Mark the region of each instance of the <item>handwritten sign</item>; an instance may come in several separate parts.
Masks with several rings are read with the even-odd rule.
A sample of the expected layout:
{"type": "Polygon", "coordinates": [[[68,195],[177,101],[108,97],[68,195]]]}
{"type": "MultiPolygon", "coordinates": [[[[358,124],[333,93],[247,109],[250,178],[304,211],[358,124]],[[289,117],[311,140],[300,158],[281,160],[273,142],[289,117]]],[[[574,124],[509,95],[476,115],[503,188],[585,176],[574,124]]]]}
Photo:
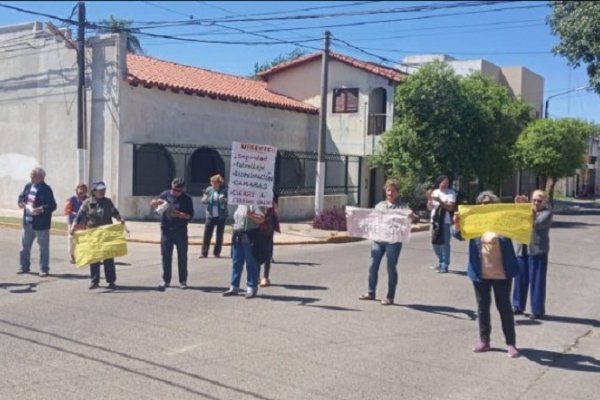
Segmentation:
{"type": "Polygon", "coordinates": [[[352,207],[346,206],[346,213],[347,229],[349,236],[363,238],[378,241],[382,241],[390,243],[408,242],[410,238],[411,226],[411,220],[407,217],[406,213],[400,210],[381,210],[352,207]]]}
{"type": "Polygon", "coordinates": [[[90,229],[75,232],[73,236],[75,261],[77,268],[93,263],[102,261],[106,259],[127,255],[127,246],[124,231],[124,224],[120,224],[105,225],[90,229]]]}
{"type": "Polygon", "coordinates": [[[518,241],[525,244],[529,244],[532,228],[532,212],[530,204],[489,204],[487,205],[477,205],[471,206],[459,205],[458,209],[460,216],[461,234],[465,239],[469,239],[480,236],[486,232],[494,232],[498,234],[518,241]]]}
{"type": "Polygon", "coordinates": [[[272,146],[256,144],[233,142],[232,148],[228,194],[228,204],[234,204],[251,205],[272,207],[273,195],[274,172],[277,149],[272,146]]]}

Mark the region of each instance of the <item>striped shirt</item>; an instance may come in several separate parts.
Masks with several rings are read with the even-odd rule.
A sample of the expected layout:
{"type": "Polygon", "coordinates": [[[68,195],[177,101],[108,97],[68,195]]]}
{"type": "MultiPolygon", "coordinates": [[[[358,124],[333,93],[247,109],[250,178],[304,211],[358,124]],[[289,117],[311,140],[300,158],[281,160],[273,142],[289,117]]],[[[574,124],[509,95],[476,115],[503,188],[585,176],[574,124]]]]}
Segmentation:
{"type": "Polygon", "coordinates": [[[28,224],[32,224],[33,219],[33,215],[31,213],[32,209],[33,210],[38,190],[37,185],[33,184],[32,186],[31,184],[30,190],[27,196],[26,208],[25,215],[25,223],[28,224]]]}

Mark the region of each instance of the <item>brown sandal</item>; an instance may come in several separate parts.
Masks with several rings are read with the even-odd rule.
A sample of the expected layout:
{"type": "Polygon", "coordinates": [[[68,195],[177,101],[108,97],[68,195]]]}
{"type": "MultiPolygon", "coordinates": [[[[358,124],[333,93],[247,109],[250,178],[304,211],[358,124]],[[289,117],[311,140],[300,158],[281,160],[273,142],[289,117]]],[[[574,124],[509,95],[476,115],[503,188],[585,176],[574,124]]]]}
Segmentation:
{"type": "Polygon", "coordinates": [[[384,305],[393,305],[394,303],[393,299],[385,299],[381,301],[381,304],[384,305]]]}
{"type": "Polygon", "coordinates": [[[359,300],[375,300],[375,296],[368,293],[366,293],[359,296],[359,300]]]}

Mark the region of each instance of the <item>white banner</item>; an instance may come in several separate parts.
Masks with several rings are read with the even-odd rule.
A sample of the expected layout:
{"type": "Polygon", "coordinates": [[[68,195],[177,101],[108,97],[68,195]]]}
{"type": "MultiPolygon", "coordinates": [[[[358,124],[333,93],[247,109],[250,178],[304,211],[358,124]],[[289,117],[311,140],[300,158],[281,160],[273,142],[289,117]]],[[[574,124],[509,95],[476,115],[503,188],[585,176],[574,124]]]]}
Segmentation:
{"type": "Polygon", "coordinates": [[[347,230],[350,237],[359,237],[372,240],[391,243],[406,242],[410,241],[411,221],[403,210],[381,210],[351,207],[347,206],[346,210],[347,230]]]}
{"type": "Polygon", "coordinates": [[[232,147],[230,169],[230,176],[228,188],[228,203],[234,205],[239,204],[272,207],[273,195],[274,173],[277,148],[272,146],[256,144],[233,142],[232,147]]]}

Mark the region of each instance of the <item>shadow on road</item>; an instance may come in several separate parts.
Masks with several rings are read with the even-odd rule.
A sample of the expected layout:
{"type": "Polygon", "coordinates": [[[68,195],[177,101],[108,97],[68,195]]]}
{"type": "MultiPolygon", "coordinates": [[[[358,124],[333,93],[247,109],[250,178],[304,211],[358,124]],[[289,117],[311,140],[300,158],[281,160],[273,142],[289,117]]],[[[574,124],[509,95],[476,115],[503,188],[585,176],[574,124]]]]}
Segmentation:
{"type": "Polygon", "coordinates": [[[321,264],[317,263],[310,262],[292,261],[273,261],[272,264],[284,265],[303,266],[318,266],[321,264]]]}
{"type": "Polygon", "coordinates": [[[531,349],[525,349],[521,348],[520,352],[523,357],[529,360],[537,363],[541,365],[556,368],[561,368],[574,371],[591,372],[600,373],[600,360],[598,360],[593,357],[584,355],[567,353],[561,353],[543,350],[531,349]]]}
{"type": "Polygon", "coordinates": [[[560,316],[546,315],[543,321],[548,321],[565,323],[574,324],[587,325],[591,327],[600,328],[600,321],[598,320],[586,318],[582,318],[566,316],[560,316]]]}
{"type": "Polygon", "coordinates": [[[307,285],[284,284],[283,284],[272,284],[268,287],[281,287],[285,289],[292,290],[303,290],[307,291],[312,290],[328,290],[328,287],[321,286],[307,285]]]}
{"type": "Polygon", "coordinates": [[[262,294],[259,292],[257,299],[262,299],[275,301],[288,302],[299,303],[299,305],[305,305],[317,302],[322,299],[310,297],[292,296],[282,296],[276,295],[262,294]]]}
{"type": "Polygon", "coordinates": [[[318,305],[308,304],[305,306],[310,307],[319,308],[332,311],[361,311],[363,310],[347,308],[345,307],[336,306],[318,305]]]}
{"type": "Polygon", "coordinates": [[[125,293],[129,292],[152,291],[158,291],[157,286],[145,286],[123,285],[117,285],[114,289],[110,289],[106,288],[107,289],[101,292],[102,293],[125,293]]]}
{"type": "Polygon", "coordinates": [[[82,279],[90,279],[89,274],[87,273],[82,272],[81,274],[69,273],[51,273],[49,277],[56,278],[69,280],[82,279]]]}
{"type": "Polygon", "coordinates": [[[472,310],[462,309],[446,306],[427,305],[419,304],[407,304],[405,305],[399,305],[401,306],[415,310],[425,312],[437,314],[452,318],[459,319],[467,319],[452,314],[463,314],[470,320],[476,320],[476,312],[472,310]]]}
{"type": "MultiPolygon", "coordinates": [[[[571,228],[580,228],[598,226],[598,224],[592,224],[583,222],[565,221],[553,221],[552,226],[550,227],[559,229],[564,228],[566,229],[571,228]]],[[[600,215],[600,211],[598,214],[600,215]]]]}
{"type": "Polygon", "coordinates": [[[6,283],[0,283],[0,289],[5,289],[12,293],[19,294],[32,293],[36,293],[37,283],[26,283],[28,284],[4,282],[6,283]]]}

